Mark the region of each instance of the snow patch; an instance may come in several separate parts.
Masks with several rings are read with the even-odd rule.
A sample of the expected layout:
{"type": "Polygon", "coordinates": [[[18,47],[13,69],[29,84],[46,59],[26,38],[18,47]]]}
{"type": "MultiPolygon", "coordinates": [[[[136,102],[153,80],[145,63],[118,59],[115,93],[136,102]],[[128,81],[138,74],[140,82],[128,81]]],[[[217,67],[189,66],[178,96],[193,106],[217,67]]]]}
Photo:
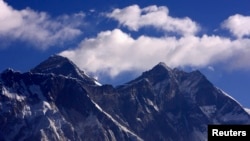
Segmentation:
{"type": "Polygon", "coordinates": [[[110,115],[103,110],[102,109],[99,105],[92,100],[91,99],[92,102],[96,107],[97,108],[103,113],[116,124],[119,128],[127,133],[131,134],[132,135],[138,139],[138,140],[143,141],[143,139],[142,139],[134,133],[128,129],[124,126],[122,125],[117,121],[110,115]]]}
{"type": "Polygon", "coordinates": [[[141,122],[143,121],[139,118],[136,118],[137,121],[141,122]]]}
{"type": "Polygon", "coordinates": [[[43,141],[49,141],[49,140],[44,130],[42,129],[40,130],[42,138],[40,139],[43,141]]]}
{"type": "Polygon", "coordinates": [[[109,133],[111,137],[111,141],[116,141],[116,139],[112,130],[108,130],[109,133]]]}
{"type": "Polygon", "coordinates": [[[205,106],[200,106],[200,108],[204,114],[205,114],[209,117],[216,112],[217,108],[216,109],[216,105],[209,105],[205,106]]]}
{"type": "Polygon", "coordinates": [[[216,89],[218,90],[224,94],[224,95],[228,97],[234,101],[244,109],[242,105],[235,99],[231,96],[222,90],[218,88],[216,89]]]}
{"type": "Polygon", "coordinates": [[[152,106],[155,110],[159,112],[159,110],[158,106],[153,103],[150,99],[146,99],[148,105],[152,106]]]}
{"type": "Polygon", "coordinates": [[[43,106],[42,110],[43,108],[43,114],[45,115],[48,110],[53,110],[53,109],[49,103],[45,101],[42,102],[42,108],[43,106]]]}
{"type": "Polygon", "coordinates": [[[94,83],[99,86],[101,86],[103,85],[96,80],[94,80],[94,83]]]}
{"type": "Polygon", "coordinates": [[[145,106],[145,108],[148,114],[149,113],[150,115],[151,111],[148,109],[149,108],[145,106]]]}
{"type": "Polygon", "coordinates": [[[57,130],[59,130],[57,128],[59,127],[56,127],[55,122],[48,118],[50,125],[51,130],[52,129],[54,134],[56,135],[57,139],[60,139],[60,136],[57,130]]]}
{"type": "Polygon", "coordinates": [[[246,108],[243,109],[250,115],[250,109],[246,108]]]}
{"type": "MultiPolygon", "coordinates": [[[[75,70],[77,74],[83,78],[85,78],[86,75],[88,78],[91,78],[88,74],[83,71],[82,72],[79,68],[75,67],[75,70]],[[85,76],[84,77],[84,75],[85,75],[85,76]]],[[[101,82],[100,84],[96,79],[93,79],[94,83],[99,86],[102,86],[101,82]]]]}
{"type": "Polygon", "coordinates": [[[2,94],[10,99],[20,101],[18,102],[24,101],[26,97],[24,96],[19,95],[16,93],[9,92],[11,91],[4,87],[2,89],[2,94]]]}
{"type": "Polygon", "coordinates": [[[23,107],[22,114],[22,118],[24,118],[24,116],[31,116],[32,114],[30,106],[26,105],[23,107]]]}

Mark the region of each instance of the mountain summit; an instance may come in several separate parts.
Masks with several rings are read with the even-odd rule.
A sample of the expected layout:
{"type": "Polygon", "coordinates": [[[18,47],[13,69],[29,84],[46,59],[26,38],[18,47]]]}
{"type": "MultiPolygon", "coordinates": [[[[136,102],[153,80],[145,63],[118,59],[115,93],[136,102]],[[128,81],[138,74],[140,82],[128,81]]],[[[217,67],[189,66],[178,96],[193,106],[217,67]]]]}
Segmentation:
{"type": "Polygon", "coordinates": [[[62,75],[68,77],[75,78],[85,82],[85,83],[90,84],[96,84],[96,80],[95,79],[88,76],[85,72],[81,70],[71,61],[67,58],[59,55],[53,55],[47,59],[31,70],[31,72],[36,73],[42,73],[46,74],[51,73],[58,75],[62,75]]]}
{"type": "Polygon", "coordinates": [[[55,55],[50,57],[29,72],[22,73],[9,69],[0,74],[0,139],[8,141],[13,140],[46,140],[57,141],[66,140],[79,141],[83,140],[128,141],[150,141],[154,140],[193,141],[207,140],[207,124],[250,124],[250,116],[239,103],[224,92],[216,87],[199,71],[187,72],[177,69],[172,69],[168,67],[163,63],[158,64],[135,79],[122,85],[115,87],[111,85],[97,85],[96,81],[87,75],[68,59],[61,56],[55,55]]]}

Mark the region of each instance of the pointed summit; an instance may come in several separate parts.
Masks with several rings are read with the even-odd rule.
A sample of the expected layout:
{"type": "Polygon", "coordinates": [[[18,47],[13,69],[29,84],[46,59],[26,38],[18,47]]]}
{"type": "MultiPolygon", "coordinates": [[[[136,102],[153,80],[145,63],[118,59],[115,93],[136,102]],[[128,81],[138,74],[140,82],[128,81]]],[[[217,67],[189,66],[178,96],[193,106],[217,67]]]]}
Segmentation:
{"type": "Polygon", "coordinates": [[[171,69],[171,68],[167,66],[164,62],[160,62],[153,68],[157,67],[161,67],[165,68],[165,69],[170,71],[171,69]]]}
{"type": "Polygon", "coordinates": [[[169,79],[173,74],[173,70],[169,67],[163,62],[161,62],[156,65],[150,70],[143,72],[142,75],[137,78],[136,79],[129,82],[128,83],[128,84],[131,83],[137,82],[144,79],[149,81],[154,84],[162,81],[165,80],[169,79]]]}
{"type": "Polygon", "coordinates": [[[166,63],[161,62],[159,63],[150,70],[145,72],[144,72],[142,76],[145,77],[156,79],[158,81],[160,81],[164,79],[169,78],[172,73],[172,69],[165,64],[166,63]]]}
{"type": "Polygon", "coordinates": [[[71,61],[67,58],[59,55],[53,55],[47,59],[31,70],[32,73],[52,73],[58,75],[63,75],[63,76],[75,78],[83,81],[90,84],[95,84],[96,81],[92,78],[91,78],[87,75],[81,70],[71,61]]]}
{"type": "Polygon", "coordinates": [[[161,62],[159,63],[150,70],[150,72],[154,72],[153,73],[155,72],[162,73],[172,72],[172,69],[165,64],[164,62],[161,62]]]}
{"type": "Polygon", "coordinates": [[[53,73],[58,74],[58,72],[54,70],[58,70],[58,68],[60,68],[71,69],[76,67],[70,60],[64,57],[57,55],[53,55],[49,57],[49,58],[38,65],[33,69],[31,70],[32,72],[41,73],[53,73]]]}

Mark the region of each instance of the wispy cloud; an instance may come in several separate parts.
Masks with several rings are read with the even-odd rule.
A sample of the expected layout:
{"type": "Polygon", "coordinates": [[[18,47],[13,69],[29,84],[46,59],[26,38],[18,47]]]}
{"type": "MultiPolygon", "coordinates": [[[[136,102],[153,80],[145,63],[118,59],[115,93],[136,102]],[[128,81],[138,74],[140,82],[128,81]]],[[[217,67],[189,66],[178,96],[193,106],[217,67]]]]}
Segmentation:
{"type": "Polygon", "coordinates": [[[34,46],[41,49],[45,49],[51,46],[60,45],[64,43],[73,39],[82,33],[78,28],[82,23],[83,19],[85,15],[83,13],[79,13],[71,15],[63,15],[55,18],[51,18],[47,13],[43,12],[37,12],[31,9],[27,8],[22,10],[18,10],[14,9],[2,0],[0,0],[0,38],[3,38],[11,40],[19,40],[24,41],[30,43],[34,46]]]}
{"type": "Polygon", "coordinates": [[[197,23],[193,21],[189,18],[188,17],[180,18],[171,17],[169,14],[169,11],[167,7],[163,6],[159,6],[159,7],[154,5],[143,8],[141,8],[137,5],[133,5],[122,9],[115,9],[110,13],[107,14],[108,17],[116,20],[122,25],[127,27],[131,30],[137,31],[139,29],[143,27],[148,27],[150,26],[158,29],[163,30],[166,32],[170,32],[177,33],[181,35],[194,34],[198,32],[200,27],[199,27],[197,23]]]}

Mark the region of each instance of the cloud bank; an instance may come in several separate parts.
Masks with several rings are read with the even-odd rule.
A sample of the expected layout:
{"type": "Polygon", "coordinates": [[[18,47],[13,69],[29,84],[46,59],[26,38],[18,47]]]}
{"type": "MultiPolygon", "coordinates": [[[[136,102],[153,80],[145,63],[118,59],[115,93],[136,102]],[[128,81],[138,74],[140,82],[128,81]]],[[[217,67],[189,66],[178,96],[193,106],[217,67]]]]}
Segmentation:
{"type": "Polygon", "coordinates": [[[68,50],[61,53],[62,56],[65,56],[71,59],[84,70],[97,74],[104,71],[111,76],[114,77],[120,73],[126,71],[137,71],[139,72],[144,71],[152,67],[161,61],[164,62],[171,67],[182,67],[186,66],[199,67],[206,67],[213,64],[220,63],[226,63],[227,67],[232,68],[250,68],[249,61],[250,47],[249,49],[250,40],[246,39],[230,40],[231,39],[217,36],[213,36],[203,35],[202,37],[190,36],[185,36],[180,38],[170,37],[165,37],[157,38],[145,36],[140,36],[139,38],[135,39],[119,29],[113,29],[115,30],[102,32],[95,38],[83,40],[79,47],[73,50],[68,50]]]}
{"type": "Polygon", "coordinates": [[[195,35],[199,28],[200,28],[197,23],[189,18],[176,18],[169,16],[167,7],[163,7],[151,6],[143,8],[139,8],[136,4],[122,9],[115,9],[110,13],[107,14],[109,18],[119,21],[119,23],[131,30],[138,31],[143,27],[152,26],[157,29],[161,29],[167,32],[173,32],[182,35],[177,37],[173,35],[171,36],[153,37],[142,35],[137,38],[133,38],[130,34],[125,32],[118,28],[111,30],[100,32],[96,37],[88,39],[84,39],[77,48],[61,52],[60,55],[68,57],[76,63],[80,68],[97,75],[105,73],[112,77],[115,77],[123,72],[130,71],[141,72],[151,68],[159,62],[164,62],[171,67],[182,67],[189,66],[199,68],[206,67],[210,67],[217,64],[223,65],[228,69],[250,69],[249,59],[250,61],[250,39],[245,37],[250,34],[250,29],[245,26],[250,24],[249,17],[241,15],[234,15],[222,22],[222,28],[229,30],[232,35],[239,38],[233,39],[230,37],[224,37],[217,35],[205,35],[199,36],[195,35]]]}
{"type": "Polygon", "coordinates": [[[78,27],[81,25],[81,21],[85,18],[83,13],[79,13],[71,15],[64,15],[52,19],[47,13],[43,12],[37,12],[32,10],[28,8],[21,10],[16,10],[14,9],[2,0],[0,0],[0,39],[3,38],[11,40],[19,40],[24,41],[30,43],[34,46],[41,49],[45,49],[51,46],[64,44],[64,43],[73,39],[82,33],[81,32],[78,27]]]}
{"type": "Polygon", "coordinates": [[[122,9],[115,9],[110,13],[107,14],[107,16],[113,19],[118,21],[121,25],[128,27],[129,29],[134,31],[138,31],[138,29],[145,27],[149,27],[149,26],[162,30],[166,32],[171,32],[176,33],[182,35],[191,35],[196,33],[200,30],[198,24],[187,17],[183,18],[176,18],[172,17],[169,15],[169,11],[167,7],[163,6],[158,7],[154,5],[143,8],[141,8],[137,5],[133,5],[122,9]]]}

